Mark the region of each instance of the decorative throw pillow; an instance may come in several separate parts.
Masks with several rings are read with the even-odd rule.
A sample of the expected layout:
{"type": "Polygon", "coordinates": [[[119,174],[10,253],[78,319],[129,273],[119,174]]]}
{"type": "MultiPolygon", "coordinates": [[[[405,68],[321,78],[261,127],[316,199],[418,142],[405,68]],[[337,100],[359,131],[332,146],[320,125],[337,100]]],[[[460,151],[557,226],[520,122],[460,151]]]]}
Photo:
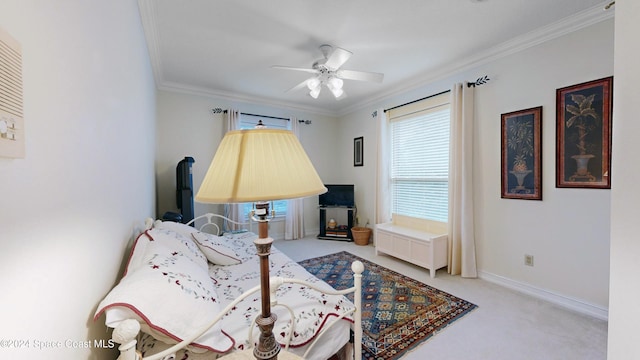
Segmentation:
{"type": "Polygon", "coordinates": [[[239,264],[242,262],[239,255],[231,248],[225,244],[223,238],[213,235],[200,232],[196,232],[191,234],[196,243],[209,261],[210,262],[217,265],[232,265],[239,264]]]}
{"type": "Polygon", "coordinates": [[[208,264],[207,259],[194,240],[190,235],[185,235],[181,232],[166,228],[154,228],[146,232],[146,235],[150,237],[154,241],[163,245],[172,250],[173,254],[176,256],[183,256],[190,259],[204,269],[208,269],[208,264]]]}
{"type": "MultiPolygon", "coordinates": [[[[114,328],[125,319],[134,319],[140,322],[142,330],[160,341],[170,344],[175,344],[201,330],[222,310],[216,291],[207,271],[185,256],[174,255],[175,251],[147,236],[141,236],[136,241],[126,273],[117,286],[112,289],[98,306],[94,319],[97,320],[104,311],[106,315],[105,325],[114,328]]],[[[208,350],[216,352],[225,352],[233,348],[233,339],[222,331],[220,325],[216,324],[188,346],[196,351],[208,350]]]]}
{"type": "Polygon", "coordinates": [[[181,223],[177,222],[167,221],[156,220],[154,224],[154,228],[173,230],[174,231],[180,233],[188,238],[194,232],[198,232],[197,228],[181,223]]]}

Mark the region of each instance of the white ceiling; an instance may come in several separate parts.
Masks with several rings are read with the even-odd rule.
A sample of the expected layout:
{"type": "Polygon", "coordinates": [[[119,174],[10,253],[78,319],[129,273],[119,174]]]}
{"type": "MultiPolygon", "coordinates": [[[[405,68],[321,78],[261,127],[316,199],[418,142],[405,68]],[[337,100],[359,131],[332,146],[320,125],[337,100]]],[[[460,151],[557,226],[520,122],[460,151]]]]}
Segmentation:
{"type": "Polygon", "coordinates": [[[611,17],[614,10],[605,11],[604,6],[611,1],[593,0],[273,0],[266,1],[245,0],[138,0],[157,85],[160,89],[208,95],[244,102],[275,105],[338,116],[374,101],[418,86],[504,54],[515,51],[611,17]],[[342,69],[384,73],[384,81],[380,83],[345,80],[344,89],[348,96],[338,102],[325,87],[318,99],[312,99],[304,89],[286,92],[311,75],[302,72],[273,69],[272,65],[310,68],[314,62],[323,58],[318,46],[323,44],[329,44],[354,52],[342,69]]]}

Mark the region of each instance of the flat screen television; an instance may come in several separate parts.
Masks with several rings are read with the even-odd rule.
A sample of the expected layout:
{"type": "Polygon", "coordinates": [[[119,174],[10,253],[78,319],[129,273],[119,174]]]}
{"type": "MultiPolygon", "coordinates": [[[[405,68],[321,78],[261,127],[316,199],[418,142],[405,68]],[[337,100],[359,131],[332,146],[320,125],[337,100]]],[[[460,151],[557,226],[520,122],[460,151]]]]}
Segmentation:
{"type": "Polygon", "coordinates": [[[354,185],[345,185],[329,184],[325,184],[325,187],[329,190],[325,193],[319,195],[319,205],[322,207],[334,206],[349,207],[355,207],[354,192],[354,185]]]}

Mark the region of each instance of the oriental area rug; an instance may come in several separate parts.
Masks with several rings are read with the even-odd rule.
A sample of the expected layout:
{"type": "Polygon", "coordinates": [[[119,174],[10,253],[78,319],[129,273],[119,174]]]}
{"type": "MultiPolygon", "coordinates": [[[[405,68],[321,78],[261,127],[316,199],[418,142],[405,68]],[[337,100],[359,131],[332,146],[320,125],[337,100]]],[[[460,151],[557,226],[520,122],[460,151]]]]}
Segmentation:
{"type": "MultiPolygon", "coordinates": [[[[333,254],[305,260],[299,262],[307,271],[326,282],[338,291],[353,286],[352,262],[359,259],[364,265],[362,296],[363,305],[362,314],[363,340],[362,359],[369,360],[398,359],[417,346],[453,322],[477,307],[476,305],[347,252],[341,252],[333,254]]],[[[354,297],[350,294],[350,301],[354,297]]]]}

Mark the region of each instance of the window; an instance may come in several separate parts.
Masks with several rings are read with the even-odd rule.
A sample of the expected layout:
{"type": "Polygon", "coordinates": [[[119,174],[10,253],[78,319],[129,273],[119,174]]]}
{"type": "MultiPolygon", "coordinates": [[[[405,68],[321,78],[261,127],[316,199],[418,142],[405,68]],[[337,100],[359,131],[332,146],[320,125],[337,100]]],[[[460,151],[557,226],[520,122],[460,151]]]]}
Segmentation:
{"type": "Polygon", "coordinates": [[[401,215],[444,222],[448,221],[449,126],[450,116],[449,94],[445,93],[403,106],[389,110],[391,141],[391,196],[392,212],[401,215]]]}
{"type": "MultiPolygon", "coordinates": [[[[269,128],[289,130],[289,120],[271,118],[247,114],[240,114],[240,129],[251,129],[255,127],[259,120],[262,120],[263,124],[269,128]]],[[[274,209],[277,217],[283,217],[286,215],[287,207],[287,200],[281,200],[279,201],[273,201],[273,211],[274,209]]],[[[247,217],[253,207],[253,203],[243,203],[242,213],[247,217]]],[[[248,222],[248,218],[244,220],[248,222]]]]}

